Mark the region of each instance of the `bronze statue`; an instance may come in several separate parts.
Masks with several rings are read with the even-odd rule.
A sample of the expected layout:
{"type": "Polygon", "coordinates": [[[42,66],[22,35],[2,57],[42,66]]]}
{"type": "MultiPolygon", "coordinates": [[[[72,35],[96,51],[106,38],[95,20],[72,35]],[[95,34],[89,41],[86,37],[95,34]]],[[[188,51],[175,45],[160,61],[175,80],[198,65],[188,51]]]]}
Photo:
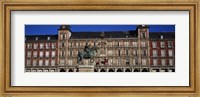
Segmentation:
{"type": "Polygon", "coordinates": [[[78,51],[78,56],[77,61],[78,65],[82,60],[83,59],[89,59],[94,57],[95,52],[97,52],[97,47],[95,46],[91,48],[90,49],[90,44],[89,46],[87,42],[84,49],[84,51],[78,51]]]}

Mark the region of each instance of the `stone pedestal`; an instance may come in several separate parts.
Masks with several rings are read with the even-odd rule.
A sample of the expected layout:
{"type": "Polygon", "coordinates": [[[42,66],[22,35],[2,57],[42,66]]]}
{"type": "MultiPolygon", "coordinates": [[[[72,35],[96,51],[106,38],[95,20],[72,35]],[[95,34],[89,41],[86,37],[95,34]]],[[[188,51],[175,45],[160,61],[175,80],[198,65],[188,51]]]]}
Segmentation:
{"type": "Polygon", "coordinates": [[[79,68],[79,72],[94,72],[94,66],[88,65],[79,65],[78,68],[79,68]]]}

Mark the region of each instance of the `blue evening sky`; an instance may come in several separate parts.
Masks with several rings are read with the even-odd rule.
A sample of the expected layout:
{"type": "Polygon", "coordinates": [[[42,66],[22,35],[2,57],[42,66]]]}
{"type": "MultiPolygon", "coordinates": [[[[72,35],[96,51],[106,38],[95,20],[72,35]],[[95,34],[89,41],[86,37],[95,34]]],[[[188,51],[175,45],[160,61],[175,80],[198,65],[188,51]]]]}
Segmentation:
{"type": "MultiPolygon", "coordinates": [[[[93,32],[101,31],[99,32],[104,31],[123,31],[136,30],[136,25],[70,25],[71,27],[71,31],[74,32],[88,32],[86,31],[90,32],[95,31],[93,32]]],[[[47,35],[58,34],[58,32],[57,31],[60,26],[61,25],[25,25],[25,35],[47,35]]],[[[175,25],[149,25],[149,28],[150,32],[175,32],[175,25]]]]}

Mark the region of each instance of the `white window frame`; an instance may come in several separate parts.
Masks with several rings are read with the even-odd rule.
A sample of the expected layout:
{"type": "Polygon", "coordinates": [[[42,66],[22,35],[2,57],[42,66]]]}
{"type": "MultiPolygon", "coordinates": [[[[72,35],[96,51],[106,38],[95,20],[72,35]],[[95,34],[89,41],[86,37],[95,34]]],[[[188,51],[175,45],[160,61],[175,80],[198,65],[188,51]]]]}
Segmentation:
{"type": "Polygon", "coordinates": [[[45,66],[49,66],[49,60],[45,60],[45,66]]]}
{"type": "Polygon", "coordinates": [[[166,51],[165,50],[161,50],[161,56],[164,57],[166,56],[166,51]]]}
{"type": "Polygon", "coordinates": [[[157,57],[158,55],[158,51],[157,50],[153,50],[152,52],[154,57],[157,57]]]}
{"type": "Polygon", "coordinates": [[[171,57],[173,56],[173,50],[168,50],[168,56],[171,57]]]}
{"type": "Polygon", "coordinates": [[[147,65],[147,60],[146,59],[142,59],[142,65],[147,65]]]}
{"type": "Polygon", "coordinates": [[[173,59],[169,59],[169,65],[172,66],[174,65],[173,59]]]}
{"type": "Polygon", "coordinates": [[[39,66],[42,66],[43,64],[43,60],[39,60],[39,66]]]}
{"type": "Polygon", "coordinates": [[[26,66],[30,66],[31,64],[31,60],[27,60],[26,64],[28,65],[26,66]]]}
{"type": "Polygon", "coordinates": [[[157,66],[158,64],[158,60],[157,59],[153,59],[153,66],[157,66]]]}
{"type": "Polygon", "coordinates": [[[37,60],[33,60],[33,66],[37,66],[37,60]]]}
{"type": "Polygon", "coordinates": [[[43,49],[44,47],[44,43],[40,43],[40,49],[43,49]]]}
{"type": "Polygon", "coordinates": [[[166,65],[166,60],[165,59],[161,59],[161,65],[164,66],[166,65]]]}
{"type": "Polygon", "coordinates": [[[56,55],[55,51],[52,51],[51,53],[52,57],[55,57],[56,55]]]}
{"type": "Polygon", "coordinates": [[[157,48],[157,42],[153,41],[152,44],[152,48],[157,48]]]}
{"type": "Polygon", "coordinates": [[[51,66],[55,66],[56,62],[55,64],[55,60],[51,60],[51,66]]]}
{"type": "Polygon", "coordinates": [[[27,51],[27,57],[31,57],[32,54],[31,51],[27,51]]]}
{"type": "Polygon", "coordinates": [[[160,42],[160,47],[163,48],[165,48],[165,42],[163,41],[160,42]]]}
{"type": "Polygon", "coordinates": [[[37,58],[36,57],[38,56],[38,52],[37,51],[33,51],[33,57],[37,58]]]}
{"type": "Polygon", "coordinates": [[[38,44],[36,43],[32,44],[35,46],[32,48],[37,49],[38,49],[38,44]]]}
{"type": "Polygon", "coordinates": [[[42,51],[39,52],[39,57],[43,57],[44,56],[44,52],[42,51]]]}
{"type": "Polygon", "coordinates": [[[50,52],[48,51],[45,52],[45,57],[49,57],[50,56],[50,52]]]}

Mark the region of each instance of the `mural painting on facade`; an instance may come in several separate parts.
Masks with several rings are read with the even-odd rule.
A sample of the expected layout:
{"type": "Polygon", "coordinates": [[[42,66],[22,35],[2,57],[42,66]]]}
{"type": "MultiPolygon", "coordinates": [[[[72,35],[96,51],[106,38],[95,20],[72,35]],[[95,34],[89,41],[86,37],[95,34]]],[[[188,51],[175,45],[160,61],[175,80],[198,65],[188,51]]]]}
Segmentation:
{"type": "Polygon", "coordinates": [[[25,25],[25,72],[100,72],[152,72],[175,72],[175,25],[25,25]],[[43,28],[47,28],[49,32],[43,33],[43,28]],[[87,26],[86,28],[92,27],[90,29],[85,29],[81,26],[87,26]]]}

